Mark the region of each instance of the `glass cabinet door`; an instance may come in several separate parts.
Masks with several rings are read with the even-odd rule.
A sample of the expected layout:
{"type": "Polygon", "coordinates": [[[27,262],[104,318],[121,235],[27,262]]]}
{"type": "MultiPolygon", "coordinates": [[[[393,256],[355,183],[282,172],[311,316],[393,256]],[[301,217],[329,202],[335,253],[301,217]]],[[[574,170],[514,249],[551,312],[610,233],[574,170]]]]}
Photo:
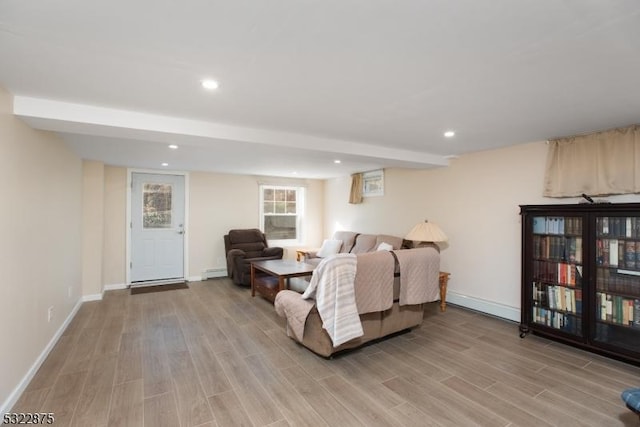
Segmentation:
{"type": "Polygon", "coordinates": [[[531,287],[533,306],[531,311],[532,323],[560,330],[568,334],[582,337],[583,290],[582,286],[583,266],[583,218],[567,216],[537,216],[532,218],[533,236],[533,258],[531,287]]]}
{"type": "Polygon", "coordinates": [[[596,220],[595,263],[596,267],[596,289],[594,301],[595,327],[592,338],[596,342],[612,345],[636,352],[640,352],[640,217],[608,216],[598,216],[596,220]]]}

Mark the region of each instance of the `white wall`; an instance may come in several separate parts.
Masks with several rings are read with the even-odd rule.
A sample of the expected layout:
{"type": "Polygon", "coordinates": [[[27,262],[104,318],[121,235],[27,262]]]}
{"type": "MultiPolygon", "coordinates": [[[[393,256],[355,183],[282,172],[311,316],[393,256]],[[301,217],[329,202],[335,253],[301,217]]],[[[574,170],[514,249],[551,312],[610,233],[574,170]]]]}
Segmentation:
{"type": "Polygon", "coordinates": [[[49,133],[31,129],[12,115],[12,96],[0,87],[0,180],[2,184],[2,201],[0,207],[0,270],[2,277],[0,284],[0,336],[3,340],[0,346],[0,413],[6,412],[15,401],[37,362],[41,360],[64,322],[77,306],[81,293],[82,267],[81,240],[82,214],[82,163],[60,139],[49,133]],[[47,312],[49,307],[53,307],[53,318],[48,323],[47,312]]]}
{"type": "MultiPolygon", "coordinates": [[[[385,196],[366,198],[362,205],[347,204],[350,185],[350,178],[333,179],[326,183],[325,229],[329,235],[337,229],[374,233],[383,233],[403,236],[417,223],[426,219],[439,224],[449,238],[448,246],[441,251],[441,269],[451,273],[448,299],[452,302],[478,309],[515,320],[519,318],[520,299],[521,229],[519,210],[520,204],[576,203],[579,199],[551,199],[542,197],[542,190],[547,148],[546,142],[539,142],[471,154],[452,160],[449,167],[427,170],[409,170],[391,169],[385,171],[385,196]]],[[[611,201],[640,201],[637,195],[609,197],[611,201]]]]}

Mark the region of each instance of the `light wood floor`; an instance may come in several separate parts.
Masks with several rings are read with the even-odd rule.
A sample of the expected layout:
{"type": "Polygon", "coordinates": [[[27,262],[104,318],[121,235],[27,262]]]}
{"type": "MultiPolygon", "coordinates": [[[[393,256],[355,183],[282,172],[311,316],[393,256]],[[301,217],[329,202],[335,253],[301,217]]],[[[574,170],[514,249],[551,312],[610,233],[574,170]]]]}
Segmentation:
{"type": "Polygon", "coordinates": [[[624,407],[619,394],[626,387],[640,386],[640,369],[533,336],[520,340],[516,324],[453,307],[440,314],[435,303],[428,307],[423,325],[410,332],[328,361],[315,355],[286,337],[283,323],[269,303],[232,284],[227,278],[191,283],[189,289],[130,296],[127,291],[108,291],[103,301],[85,303],[12,411],[22,412],[55,412],[56,426],[316,426],[463,426],[470,425],[495,426],[593,426],[640,425],[639,419],[624,407]]]}

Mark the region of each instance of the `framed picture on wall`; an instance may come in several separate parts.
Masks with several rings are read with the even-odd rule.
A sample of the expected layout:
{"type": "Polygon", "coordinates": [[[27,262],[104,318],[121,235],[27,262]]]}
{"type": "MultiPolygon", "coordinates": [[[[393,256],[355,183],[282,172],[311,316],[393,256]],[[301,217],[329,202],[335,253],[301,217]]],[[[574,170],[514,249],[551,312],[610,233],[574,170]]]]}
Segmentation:
{"type": "Polygon", "coordinates": [[[384,196],[384,169],[374,171],[364,172],[362,176],[363,180],[363,197],[380,196],[384,196]]]}

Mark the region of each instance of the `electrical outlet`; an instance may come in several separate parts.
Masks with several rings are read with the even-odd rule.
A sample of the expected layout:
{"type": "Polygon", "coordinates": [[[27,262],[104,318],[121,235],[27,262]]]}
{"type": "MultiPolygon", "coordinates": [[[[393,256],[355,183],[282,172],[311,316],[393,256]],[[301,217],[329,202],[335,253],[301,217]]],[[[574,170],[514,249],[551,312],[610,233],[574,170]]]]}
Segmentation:
{"type": "Polygon", "coordinates": [[[51,321],[53,317],[54,306],[50,306],[48,309],[47,318],[48,318],[48,322],[52,322],[51,321]]]}
{"type": "Polygon", "coordinates": [[[70,285],[68,288],[68,298],[71,298],[72,296],[72,288],[70,285]]]}

